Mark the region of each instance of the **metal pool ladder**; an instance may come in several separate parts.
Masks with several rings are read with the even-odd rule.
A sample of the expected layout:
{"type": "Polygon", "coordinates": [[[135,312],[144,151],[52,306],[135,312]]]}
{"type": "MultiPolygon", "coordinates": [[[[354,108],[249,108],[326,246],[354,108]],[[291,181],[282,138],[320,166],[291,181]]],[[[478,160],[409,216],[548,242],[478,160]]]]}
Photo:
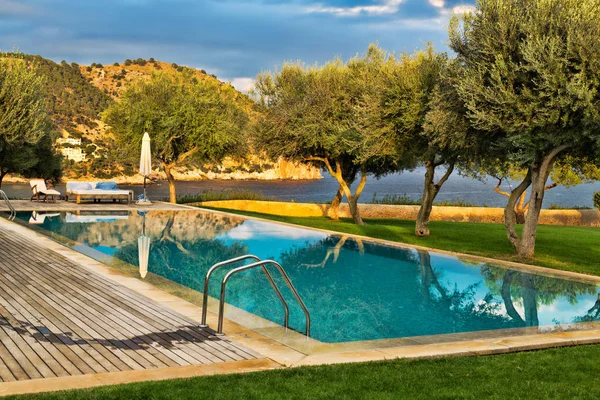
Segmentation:
{"type": "Polygon", "coordinates": [[[310,338],[310,314],[303,301],[282,266],[274,260],[262,260],[258,257],[254,255],[246,255],[217,263],[208,270],[205,279],[204,286],[201,327],[209,327],[206,323],[207,315],[208,291],[210,278],[214,271],[220,268],[236,263],[250,259],[256,262],[235,268],[228,272],[222,280],[219,305],[217,334],[222,335],[223,329],[224,309],[227,283],[232,276],[240,272],[254,268],[261,268],[267,279],[277,295],[284,308],[284,327],[289,329],[289,307],[286,301],[271,274],[265,266],[272,265],[276,267],[280,273],[286,284],[298,302],[304,313],[306,321],[305,335],[310,338]]]}
{"type": "Polygon", "coordinates": [[[14,220],[16,216],[16,212],[9,199],[6,194],[3,190],[0,190],[0,197],[2,197],[6,203],[9,209],[10,213],[9,220],[14,220]]]}

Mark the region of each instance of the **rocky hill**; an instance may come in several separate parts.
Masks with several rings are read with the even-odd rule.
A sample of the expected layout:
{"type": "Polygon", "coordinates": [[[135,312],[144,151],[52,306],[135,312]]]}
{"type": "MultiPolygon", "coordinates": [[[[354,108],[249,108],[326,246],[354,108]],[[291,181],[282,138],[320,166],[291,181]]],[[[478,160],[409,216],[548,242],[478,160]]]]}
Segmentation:
{"type": "MultiPolygon", "coordinates": [[[[109,131],[100,119],[100,115],[113,101],[119,101],[119,97],[131,83],[139,79],[149,79],[157,70],[169,74],[180,74],[185,70],[190,71],[199,79],[217,80],[223,85],[230,85],[203,71],[152,59],[146,60],[139,58],[109,65],[94,63],[88,66],[64,61],[57,63],[39,56],[5,53],[1,57],[19,57],[25,59],[44,76],[47,87],[47,102],[52,118],[62,137],[57,144],[65,157],[65,166],[64,171],[66,179],[115,179],[121,182],[140,182],[142,177],[136,175],[134,164],[128,163],[119,155],[109,131]]],[[[176,171],[176,179],[185,180],[216,179],[317,179],[322,176],[316,169],[290,163],[283,160],[271,161],[255,155],[250,155],[244,162],[224,161],[222,165],[205,165],[195,169],[176,171]]],[[[256,112],[254,101],[245,94],[237,91],[239,104],[251,117],[256,112]]],[[[158,170],[156,178],[163,178],[158,170]]]]}

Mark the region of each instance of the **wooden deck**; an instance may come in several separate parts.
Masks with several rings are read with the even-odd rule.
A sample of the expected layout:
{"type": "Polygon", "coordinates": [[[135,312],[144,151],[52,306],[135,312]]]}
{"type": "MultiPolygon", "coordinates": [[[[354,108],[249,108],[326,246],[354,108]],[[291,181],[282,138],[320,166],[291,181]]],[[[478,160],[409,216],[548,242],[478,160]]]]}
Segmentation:
{"type": "Polygon", "coordinates": [[[224,337],[214,337],[213,331],[199,328],[193,321],[129,289],[85,269],[55,252],[32,242],[0,225],[0,380],[4,382],[111,372],[149,369],[255,359],[262,357],[224,337]]]}

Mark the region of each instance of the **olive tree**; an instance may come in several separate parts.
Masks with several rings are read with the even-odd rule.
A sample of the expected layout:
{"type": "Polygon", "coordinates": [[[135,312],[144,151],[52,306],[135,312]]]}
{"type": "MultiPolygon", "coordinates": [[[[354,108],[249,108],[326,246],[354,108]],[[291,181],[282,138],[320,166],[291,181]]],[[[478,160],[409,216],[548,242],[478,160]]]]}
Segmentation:
{"type": "Polygon", "coordinates": [[[18,54],[10,58],[0,59],[0,187],[5,174],[14,173],[18,174],[33,168],[40,162],[37,152],[52,151],[53,141],[42,139],[50,134],[52,127],[50,123],[45,102],[43,81],[18,54]]]}
{"type": "Polygon", "coordinates": [[[476,154],[474,137],[466,116],[464,105],[458,96],[454,87],[457,77],[459,66],[442,53],[435,53],[432,46],[411,55],[404,54],[387,67],[383,80],[383,90],[377,107],[372,110],[374,118],[381,120],[381,129],[370,132],[364,144],[367,153],[396,158],[395,171],[421,164],[425,169],[423,192],[420,208],[416,220],[415,235],[420,236],[430,236],[429,222],[434,200],[445,182],[458,167],[467,168],[476,154]]]}
{"type": "Polygon", "coordinates": [[[378,175],[385,172],[386,159],[376,156],[364,157],[362,143],[365,133],[376,128],[377,121],[369,120],[367,111],[373,98],[372,93],[378,91],[381,86],[380,74],[388,60],[386,54],[373,45],[368,52],[345,63],[338,59],[321,66],[306,66],[301,63],[287,63],[276,73],[262,73],[257,77],[256,94],[265,111],[256,126],[261,146],[273,158],[282,157],[316,165],[327,171],[337,180],[339,187],[332,203],[334,209],[344,195],[347,199],[352,216],[356,224],[364,224],[358,210],[358,201],[369,175],[378,175]],[[358,186],[352,191],[352,183],[359,178],[358,186]]]}
{"type": "Polygon", "coordinates": [[[600,143],[600,20],[600,4],[594,0],[478,0],[476,12],[453,18],[450,28],[450,44],[463,68],[463,73],[456,86],[460,97],[465,103],[469,120],[474,127],[488,136],[499,159],[507,161],[526,171],[525,177],[511,193],[504,213],[507,236],[520,257],[530,257],[534,255],[537,226],[548,178],[556,161],[568,156],[575,160],[583,158],[597,160],[600,143]],[[530,187],[530,200],[521,235],[515,229],[516,218],[515,205],[523,193],[530,187]]]}
{"type": "Polygon", "coordinates": [[[118,141],[129,155],[133,157],[139,154],[143,135],[146,131],[151,135],[153,157],[158,160],[169,182],[170,202],[175,203],[177,198],[173,168],[191,165],[199,165],[203,163],[219,163],[225,156],[238,154],[243,143],[242,139],[248,118],[244,111],[237,107],[235,90],[212,80],[198,80],[190,73],[186,72],[178,76],[174,77],[161,73],[154,74],[150,80],[138,80],[124,92],[120,102],[114,104],[104,112],[103,119],[111,128],[118,141]]]}

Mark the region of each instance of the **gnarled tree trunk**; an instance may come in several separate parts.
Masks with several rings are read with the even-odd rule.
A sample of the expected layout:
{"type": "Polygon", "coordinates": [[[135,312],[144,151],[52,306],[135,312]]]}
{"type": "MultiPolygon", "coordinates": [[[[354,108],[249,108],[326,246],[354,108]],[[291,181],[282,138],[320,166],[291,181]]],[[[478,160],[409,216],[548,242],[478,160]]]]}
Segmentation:
{"type": "Polygon", "coordinates": [[[169,191],[170,197],[169,199],[170,203],[176,203],[177,201],[175,179],[172,173],[172,171],[173,165],[171,164],[162,163],[169,185],[169,191]]]}
{"type": "Polygon", "coordinates": [[[455,164],[453,162],[449,163],[447,171],[437,183],[434,183],[435,177],[435,168],[441,164],[437,164],[432,160],[430,160],[425,163],[426,170],[423,195],[420,208],[416,220],[415,235],[419,237],[427,237],[430,235],[429,226],[430,217],[434,201],[442,186],[453,172],[455,164]]]}
{"type": "Polygon", "coordinates": [[[350,210],[350,212],[355,223],[359,225],[365,225],[365,224],[361,217],[358,205],[358,201],[366,183],[367,177],[366,171],[361,169],[361,176],[360,181],[354,193],[353,194],[350,187],[356,176],[356,172],[350,173],[346,173],[347,177],[345,176],[343,168],[340,161],[335,160],[335,168],[328,158],[320,157],[311,157],[306,160],[319,161],[324,163],[328,171],[339,183],[339,187],[343,192],[346,197],[350,210]]]}
{"type": "Polygon", "coordinates": [[[334,220],[337,221],[339,220],[339,207],[343,198],[343,190],[341,186],[340,186],[335,196],[332,201],[328,211],[328,216],[334,220]]]}
{"type": "MultiPolygon", "coordinates": [[[[523,224],[525,220],[525,215],[528,209],[529,205],[529,201],[525,201],[527,196],[527,191],[525,190],[521,195],[515,206],[516,220],[516,224],[523,224]]],[[[503,178],[499,178],[498,183],[494,189],[498,193],[509,198],[511,194],[500,189],[501,183],[502,185],[503,178]]],[[[545,186],[545,191],[549,190],[558,186],[557,182],[552,184],[545,186]]]]}
{"type": "Polygon", "coordinates": [[[551,169],[558,154],[572,145],[566,144],[555,148],[540,161],[534,162],[529,168],[526,177],[511,194],[504,212],[505,218],[505,224],[508,238],[513,245],[518,256],[525,258],[530,258],[534,256],[537,228],[547,182],[551,169]],[[518,200],[529,186],[532,188],[527,213],[524,220],[524,224],[522,233],[520,238],[515,229],[516,219],[515,206],[518,200]]]}

